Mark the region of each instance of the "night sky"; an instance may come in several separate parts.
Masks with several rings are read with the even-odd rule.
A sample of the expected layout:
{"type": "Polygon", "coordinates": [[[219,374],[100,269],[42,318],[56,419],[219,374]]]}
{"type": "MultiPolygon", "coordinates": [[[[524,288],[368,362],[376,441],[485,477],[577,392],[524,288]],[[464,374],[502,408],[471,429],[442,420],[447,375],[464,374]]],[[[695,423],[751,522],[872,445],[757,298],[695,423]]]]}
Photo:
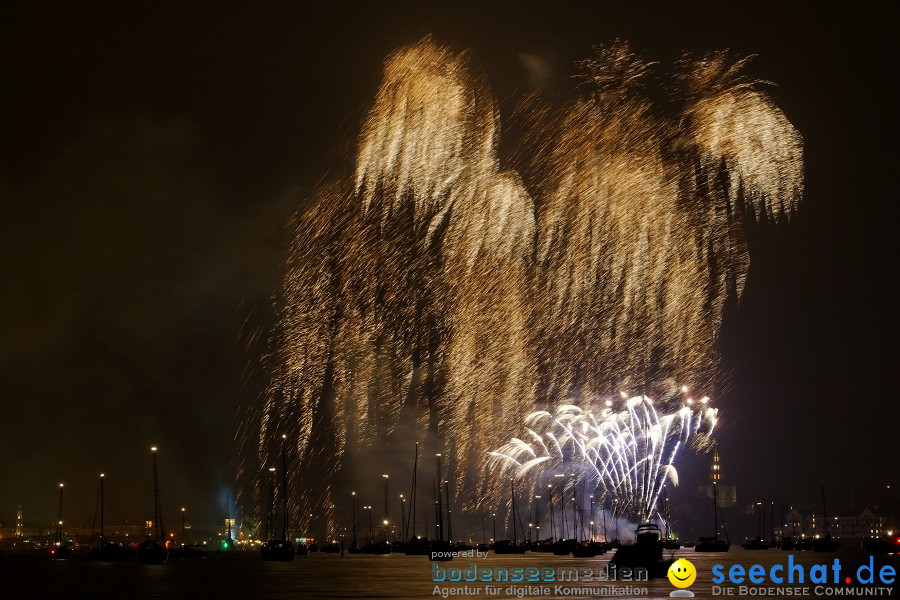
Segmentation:
{"type": "Polygon", "coordinates": [[[83,522],[93,515],[97,473],[107,472],[109,521],[140,520],[151,507],[149,445],[159,445],[164,509],[189,506],[197,522],[217,523],[234,497],[239,415],[259,398],[264,382],[258,363],[272,318],[271,297],[278,290],[286,221],[321,180],[348,168],[354,137],[380,80],[383,59],[394,49],[431,33],[437,41],[473,50],[506,117],[517,99],[537,86],[571,90],[575,61],[591,56],[592,45],[620,38],[649,59],[672,61],[684,50],[757,54],[748,73],[778,84],[769,91],[805,140],[806,192],[798,217],[787,225],[754,227],[751,232],[751,271],[742,304],[722,332],[722,352],[732,367],[732,390],[717,400],[723,418],[718,437],[726,479],[736,484],[741,503],[764,497],[812,507],[822,483],[839,509],[883,505],[885,483],[900,486],[900,463],[895,456],[899,411],[896,396],[895,208],[898,128],[898,20],[888,2],[835,11],[817,3],[678,6],[620,8],[618,3],[573,3],[563,10],[504,2],[485,7],[383,3],[378,8],[353,4],[251,3],[226,8],[212,3],[27,3],[2,8],[2,161],[0,165],[0,523],[7,527],[21,503],[28,521],[52,518],[58,481],[66,481],[72,521],[83,522]],[[535,55],[543,70],[528,69],[522,55],[535,55]]]}

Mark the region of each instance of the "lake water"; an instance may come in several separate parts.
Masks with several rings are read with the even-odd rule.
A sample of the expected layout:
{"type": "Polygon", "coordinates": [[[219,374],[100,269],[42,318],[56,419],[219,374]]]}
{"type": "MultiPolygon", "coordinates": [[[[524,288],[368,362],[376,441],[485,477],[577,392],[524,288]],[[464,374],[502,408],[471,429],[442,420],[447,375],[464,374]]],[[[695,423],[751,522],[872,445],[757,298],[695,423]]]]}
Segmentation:
{"type": "MultiPolygon", "coordinates": [[[[450,597],[511,598],[524,587],[531,586],[521,598],[621,597],[667,598],[675,588],[665,578],[642,582],[622,582],[486,583],[444,582],[436,585],[432,580],[432,563],[425,557],[393,555],[388,556],[311,554],[289,563],[262,562],[255,552],[214,555],[204,560],[182,560],[163,565],[142,565],[134,561],[119,563],[94,563],[80,557],[67,561],[0,559],[0,598],[134,599],[205,598],[217,599],[394,598],[440,598],[433,588],[461,589],[468,584],[470,594],[450,597]],[[591,595],[579,595],[571,589],[557,594],[557,585],[567,588],[590,587],[598,591],[591,595]],[[539,586],[549,587],[549,593],[534,593],[539,586]],[[499,594],[491,595],[489,586],[500,587],[499,594]],[[507,590],[512,584],[520,590],[507,590]]],[[[809,587],[809,597],[833,597],[840,588],[840,598],[857,585],[842,582],[847,574],[856,581],[856,568],[870,560],[861,549],[847,549],[834,554],[803,552],[790,553],[777,550],[751,551],[734,548],[726,554],[698,554],[687,548],[674,552],[675,557],[685,557],[695,565],[699,575],[690,589],[697,598],[742,597],[740,587],[726,581],[720,587],[732,589],[734,595],[713,595],[712,566],[723,564],[726,574],[731,566],[761,564],[768,574],[771,565],[788,563],[788,554],[793,554],[795,563],[805,566],[806,584],[778,585],[767,583],[768,593],[754,597],[775,598],[778,588],[809,587]],[[829,565],[829,583],[816,594],[816,584],[809,583],[810,569],[815,564],[829,565]],[[841,583],[836,585],[830,582],[835,557],[841,561],[841,583]]],[[[464,568],[474,563],[478,568],[515,567],[590,570],[599,575],[612,553],[589,560],[535,553],[516,556],[495,556],[491,553],[487,558],[462,558],[438,564],[442,568],[464,568]]],[[[895,555],[875,557],[876,570],[885,563],[900,571],[900,562],[895,555]]],[[[894,586],[869,586],[875,597],[895,597],[894,586]]]]}

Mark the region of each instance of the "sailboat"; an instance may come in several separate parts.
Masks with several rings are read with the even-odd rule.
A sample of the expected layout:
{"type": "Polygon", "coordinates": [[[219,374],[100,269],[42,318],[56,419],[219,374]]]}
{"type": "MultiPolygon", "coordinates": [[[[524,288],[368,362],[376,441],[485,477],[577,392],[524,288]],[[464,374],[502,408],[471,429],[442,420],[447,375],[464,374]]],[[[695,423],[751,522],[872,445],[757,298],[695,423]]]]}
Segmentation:
{"type": "Polygon", "coordinates": [[[155,538],[148,538],[139,544],[137,554],[139,561],[146,564],[165,564],[168,559],[168,550],[165,545],[165,536],[161,516],[161,508],[158,481],[157,458],[157,447],[151,447],[153,470],[154,496],[154,522],[156,526],[156,534],[155,538]]]}
{"type": "MultiPolygon", "coordinates": [[[[715,482],[713,483],[714,517],[714,537],[703,537],[699,538],[699,542],[694,547],[695,552],[727,552],[730,548],[730,540],[728,540],[727,528],[725,528],[726,540],[720,540],[718,536],[719,521],[718,514],[719,509],[718,504],[717,487],[715,482]]],[[[724,519],[723,521],[723,529],[724,527],[724,519]]]]}
{"type": "Polygon", "coordinates": [[[673,561],[672,557],[666,560],[663,556],[663,549],[660,541],[662,533],[657,525],[649,521],[651,511],[647,510],[644,514],[639,515],[642,521],[638,526],[635,532],[635,542],[631,544],[624,544],[619,547],[609,563],[608,570],[626,568],[633,569],[644,569],[648,578],[665,577],[673,561]]]}
{"type": "Polygon", "coordinates": [[[680,541],[670,537],[670,510],[665,486],[663,488],[663,516],[665,528],[664,537],[661,542],[664,549],[671,550],[678,550],[681,546],[680,541]]]}
{"type": "MultiPolygon", "coordinates": [[[[593,500],[591,497],[591,528],[589,537],[585,535],[585,528],[584,509],[580,508],[577,499],[577,486],[573,495],[574,521],[576,528],[575,535],[576,543],[572,550],[572,556],[578,558],[590,558],[605,553],[605,549],[603,545],[593,540],[593,500]],[[579,514],[581,518],[581,541],[577,541],[579,536],[577,527],[579,514]]],[[[582,487],[582,500],[584,496],[584,484],[582,487]]]]}
{"type": "Polygon", "coordinates": [[[758,537],[752,540],[747,540],[743,545],[744,550],[764,550],[770,547],[769,543],[765,540],[765,502],[761,503],[757,503],[760,508],[760,518],[758,521],[759,528],[758,537]]]}
{"type": "Polygon", "coordinates": [[[437,478],[435,486],[433,489],[434,497],[434,506],[436,510],[435,518],[436,540],[433,540],[429,546],[429,555],[431,560],[436,561],[449,561],[453,558],[451,542],[448,529],[448,535],[446,540],[444,539],[445,527],[443,502],[441,493],[443,484],[441,464],[442,453],[436,453],[436,470],[437,478]]]}
{"type": "Polygon", "coordinates": [[[356,491],[351,492],[352,512],[351,514],[352,518],[352,538],[350,546],[348,550],[349,554],[357,554],[362,552],[357,540],[357,529],[356,506],[356,491]]]}
{"type": "Polygon", "coordinates": [[[100,475],[99,504],[100,527],[99,538],[99,548],[89,550],[89,559],[93,561],[102,561],[109,562],[122,560],[132,555],[133,551],[129,548],[127,549],[120,544],[108,541],[105,536],[105,499],[104,488],[105,476],[102,472],[100,475]]]}
{"type": "Polygon", "coordinates": [[[287,526],[288,522],[287,499],[288,492],[287,485],[286,454],[286,435],[282,435],[283,480],[282,490],[283,518],[283,523],[281,539],[271,539],[266,542],[261,551],[262,559],[269,561],[293,561],[297,554],[291,541],[287,539],[287,526]]]}
{"type": "MultiPolygon", "coordinates": [[[[410,510],[406,517],[409,519],[406,528],[409,532],[409,523],[412,527],[411,534],[403,551],[408,555],[430,555],[431,542],[427,537],[428,526],[427,525],[427,518],[425,523],[426,537],[421,537],[416,535],[416,514],[418,502],[418,484],[417,480],[419,449],[419,442],[417,441],[415,445],[415,451],[410,499],[410,510]]],[[[354,515],[354,545],[356,542],[356,521],[354,515]]]]}
{"type": "Polygon", "coordinates": [[[63,521],[63,494],[64,484],[60,482],[59,490],[58,518],[56,540],[54,546],[50,552],[52,560],[61,560],[70,559],[72,554],[72,549],[69,544],[63,542],[63,533],[62,529],[63,521]]]}
{"type": "Polygon", "coordinates": [[[796,542],[791,536],[785,535],[786,531],[785,530],[786,526],[783,507],[781,503],[780,520],[780,540],[778,546],[782,551],[794,551],[796,542]]]}
{"type": "Polygon", "coordinates": [[[835,552],[840,548],[841,544],[840,539],[836,539],[832,537],[829,531],[827,513],[825,502],[825,495],[824,484],[821,489],[822,493],[823,507],[823,519],[825,526],[825,534],[824,538],[819,539],[813,542],[813,551],[818,552],[835,552]]]}
{"type": "Polygon", "coordinates": [[[552,545],[552,553],[557,556],[564,556],[572,554],[578,545],[577,540],[573,534],[573,538],[566,538],[568,531],[566,506],[565,497],[565,486],[563,483],[560,495],[561,534],[558,540],[554,541],[552,545]]]}
{"type": "Polygon", "coordinates": [[[517,528],[516,524],[518,515],[517,514],[513,479],[510,480],[511,492],[512,521],[513,527],[513,540],[499,540],[494,543],[494,554],[523,554],[526,550],[526,546],[517,544],[517,528]]]}

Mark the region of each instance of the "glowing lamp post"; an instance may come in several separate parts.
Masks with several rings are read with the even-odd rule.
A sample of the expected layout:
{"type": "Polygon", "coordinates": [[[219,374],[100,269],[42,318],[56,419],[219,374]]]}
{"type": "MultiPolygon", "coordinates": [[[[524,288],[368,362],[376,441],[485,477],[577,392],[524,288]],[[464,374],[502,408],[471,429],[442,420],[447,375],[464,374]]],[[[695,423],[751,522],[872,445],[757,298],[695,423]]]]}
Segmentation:
{"type": "Polygon", "coordinates": [[[387,541],[388,535],[387,525],[388,523],[388,490],[389,474],[383,474],[384,484],[385,484],[384,499],[384,516],[383,520],[384,526],[384,533],[385,541],[387,541]]]}

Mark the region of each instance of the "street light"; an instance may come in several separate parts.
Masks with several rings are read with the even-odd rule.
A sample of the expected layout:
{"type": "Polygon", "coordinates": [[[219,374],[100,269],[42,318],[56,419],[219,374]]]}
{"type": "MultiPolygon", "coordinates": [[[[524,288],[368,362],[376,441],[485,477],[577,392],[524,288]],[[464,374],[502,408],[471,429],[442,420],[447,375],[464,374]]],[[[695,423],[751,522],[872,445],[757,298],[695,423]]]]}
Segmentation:
{"type": "Polygon", "coordinates": [[[185,546],[185,518],[186,508],[182,507],[181,509],[182,515],[182,546],[185,546]]]}
{"type": "Polygon", "coordinates": [[[355,502],[356,492],[352,490],[351,494],[352,502],[352,536],[353,534],[352,543],[352,547],[357,547],[357,533],[355,511],[355,502]]]}
{"type": "Polygon", "coordinates": [[[282,517],[282,531],[281,540],[287,540],[288,518],[287,497],[288,493],[287,486],[286,444],[286,434],[282,434],[282,517]]]}
{"type": "Polygon", "coordinates": [[[492,513],[493,523],[493,535],[492,542],[496,544],[496,513],[492,513]]]}
{"type": "Polygon", "coordinates": [[[62,529],[63,520],[62,522],[63,510],[63,491],[64,485],[61,481],[59,484],[59,502],[58,521],[57,542],[57,546],[61,548],[62,534],[62,529]]]}
{"type": "MultiPolygon", "coordinates": [[[[562,520],[561,525],[562,531],[560,535],[560,539],[565,538],[565,489],[563,487],[560,493],[560,507],[562,511],[562,520]]],[[[550,506],[551,524],[551,531],[553,531],[555,527],[555,520],[552,503],[552,495],[548,502],[550,506]]],[[[558,473],[553,476],[561,481],[566,475],[558,473]]],[[[553,536],[555,540],[555,533],[553,536]]]]}
{"type": "Polygon", "coordinates": [[[436,506],[437,510],[436,519],[436,530],[438,533],[438,540],[443,543],[445,529],[443,525],[442,487],[443,483],[441,465],[442,453],[435,453],[437,474],[437,491],[436,506]]]}
{"type": "Polygon", "coordinates": [[[591,541],[594,541],[594,498],[592,493],[590,496],[590,535],[591,541]]]}
{"type": "Polygon", "coordinates": [[[400,526],[401,541],[407,541],[406,523],[405,508],[405,504],[406,500],[403,494],[400,494],[401,515],[400,526]]]}
{"type": "Polygon", "coordinates": [[[452,531],[451,508],[449,486],[450,483],[449,480],[444,480],[444,487],[446,503],[447,521],[447,538],[448,542],[452,542],[452,531]]]}
{"type": "Polygon", "coordinates": [[[548,483],[547,485],[548,493],[547,491],[548,499],[548,512],[550,516],[551,526],[550,534],[552,543],[555,539],[555,528],[553,511],[552,506],[552,485],[548,483]]]}
{"type": "Polygon", "coordinates": [[[367,505],[364,505],[363,508],[365,516],[365,521],[366,525],[365,534],[367,544],[371,542],[370,530],[371,528],[371,506],[367,505]]]}
{"type": "Polygon", "coordinates": [[[104,523],[105,500],[104,491],[104,482],[105,474],[101,472],[100,477],[100,548],[102,552],[104,545],[104,534],[105,530],[104,523]]]}
{"type": "Polygon", "coordinates": [[[266,542],[274,538],[275,514],[274,496],[275,492],[275,478],[276,468],[271,466],[268,470],[270,474],[270,500],[267,513],[266,534],[266,542]]]}
{"type": "MultiPolygon", "coordinates": [[[[389,474],[383,474],[382,476],[384,480],[385,488],[385,494],[384,499],[385,497],[384,508],[384,520],[386,525],[389,512],[388,514],[388,490],[389,474]]],[[[387,532],[385,529],[385,541],[387,538],[387,532]]]]}

